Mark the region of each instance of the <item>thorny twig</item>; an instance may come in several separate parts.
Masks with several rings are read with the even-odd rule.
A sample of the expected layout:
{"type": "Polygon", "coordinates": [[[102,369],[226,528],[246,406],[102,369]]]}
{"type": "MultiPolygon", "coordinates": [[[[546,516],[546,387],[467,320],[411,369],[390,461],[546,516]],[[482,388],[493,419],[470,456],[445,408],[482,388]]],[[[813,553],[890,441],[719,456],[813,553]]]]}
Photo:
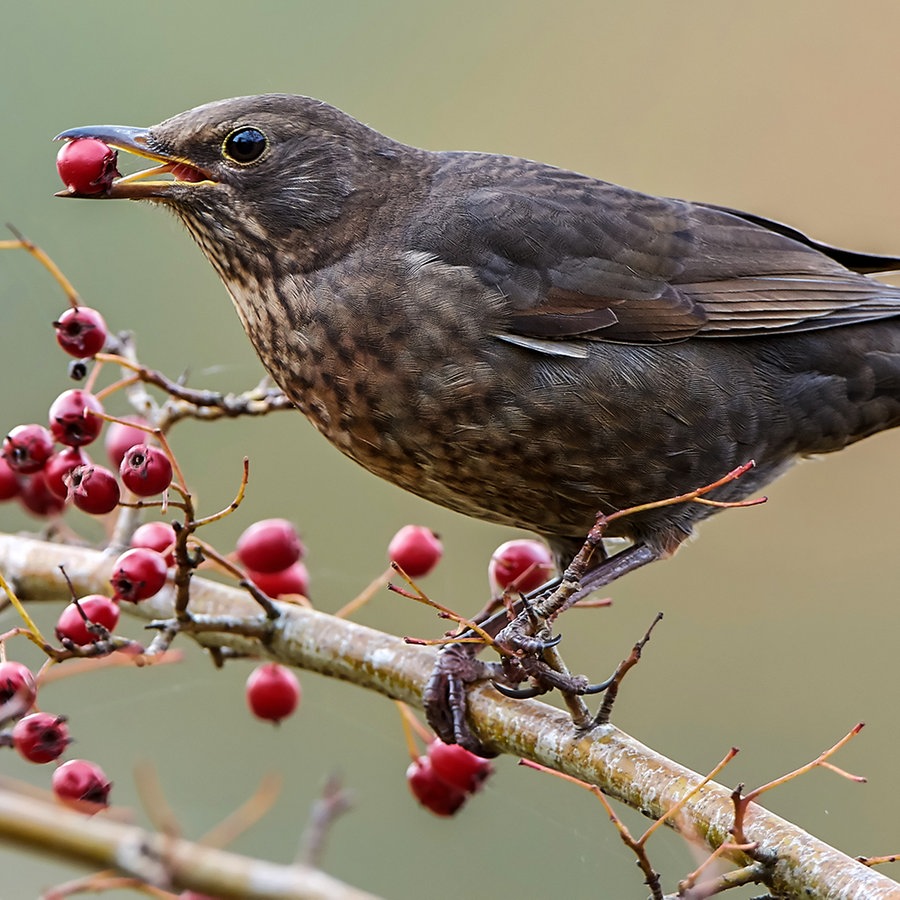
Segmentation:
{"type": "Polygon", "coordinates": [[[654,870],[646,850],[646,845],[651,835],[666,821],[676,816],[681,809],[734,758],[738,751],[733,747],[720,762],[699,782],[648,828],[639,838],[635,839],[628,828],[617,816],[599,787],[525,759],[519,761],[521,765],[548,773],[577,785],[593,793],[603,805],[610,819],[618,831],[622,840],[636,855],[638,864],[645,877],[645,883],[650,887],[653,900],[663,900],[663,894],[658,873],[654,870]]]}

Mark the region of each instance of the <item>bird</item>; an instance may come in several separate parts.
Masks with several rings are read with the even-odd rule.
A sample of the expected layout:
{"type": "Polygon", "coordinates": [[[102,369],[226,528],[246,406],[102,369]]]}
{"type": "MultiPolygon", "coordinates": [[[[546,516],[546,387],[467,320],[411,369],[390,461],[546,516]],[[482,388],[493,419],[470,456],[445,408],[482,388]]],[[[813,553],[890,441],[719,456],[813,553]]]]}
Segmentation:
{"type": "MultiPolygon", "coordinates": [[[[154,162],[151,168],[115,179],[98,198],[143,200],[166,207],[182,221],[222,280],[262,364],[291,401],[335,447],[379,477],[458,513],[536,533],[547,541],[562,566],[571,560],[600,513],[607,515],[692,491],[753,459],[755,467],[710,495],[728,503],[751,496],[803,457],[828,453],[900,424],[900,290],[872,276],[900,269],[900,258],[852,251],[816,241],[789,225],[728,207],[654,196],[536,161],[482,152],[425,150],[393,140],[321,100],[286,94],[267,94],[209,102],[150,127],[88,126],[63,131],[58,140],[96,139],[154,162]]],[[[676,551],[716,506],[685,503],[647,509],[611,521],[607,535],[627,539],[627,549],[597,563],[595,586],[676,551]]]]}
{"type": "MultiPolygon", "coordinates": [[[[780,223],[724,207],[655,197],[534,161],[486,153],[427,151],[395,142],[321,100],[273,94],[210,102],[149,128],[98,126],[69,129],[57,139],[93,138],[154,161],[156,167],[115,181],[105,197],[145,200],[166,206],[180,218],[222,279],[262,363],[287,396],[337,448],[377,475],[438,504],[478,518],[539,533],[563,561],[580,545],[599,511],[611,512],[691,490],[753,458],[755,470],[723,491],[728,499],[752,494],[802,456],[831,452],[900,422],[900,290],[869,276],[900,268],[900,259],[832,248],[780,223]]],[[[622,519],[611,532],[650,547],[655,556],[670,555],[715,508],[687,505],[622,519]]]]}

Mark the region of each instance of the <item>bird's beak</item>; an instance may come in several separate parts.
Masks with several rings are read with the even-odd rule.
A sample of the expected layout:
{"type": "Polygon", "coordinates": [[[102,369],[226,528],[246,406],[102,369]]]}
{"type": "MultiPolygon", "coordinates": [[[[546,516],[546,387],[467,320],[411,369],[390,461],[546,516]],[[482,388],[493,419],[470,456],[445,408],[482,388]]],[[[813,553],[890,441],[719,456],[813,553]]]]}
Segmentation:
{"type": "MultiPolygon", "coordinates": [[[[115,179],[107,192],[97,196],[104,198],[149,199],[166,199],[174,196],[178,188],[188,184],[215,183],[209,173],[182,158],[157,152],[150,149],[150,136],[148,128],[103,125],[79,127],[65,131],[56,136],[54,140],[70,141],[85,138],[100,140],[113,147],[153,161],[158,165],[115,179]],[[171,175],[171,180],[156,179],[156,176],[171,175]]],[[[82,196],[67,189],[56,193],[59,197],[82,196]]]]}

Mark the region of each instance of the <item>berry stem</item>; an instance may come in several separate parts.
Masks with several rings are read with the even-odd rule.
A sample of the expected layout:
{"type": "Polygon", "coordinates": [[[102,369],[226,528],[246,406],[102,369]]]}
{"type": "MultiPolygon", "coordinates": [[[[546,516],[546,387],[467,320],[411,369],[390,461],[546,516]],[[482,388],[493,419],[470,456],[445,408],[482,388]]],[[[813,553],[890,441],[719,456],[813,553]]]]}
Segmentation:
{"type": "Polygon", "coordinates": [[[416,734],[426,744],[433,740],[433,736],[428,733],[414,716],[408,706],[403,701],[395,700],[394,703],[400,714],[405,741],[411,760],[416,760],[420,754],[416,741],[416,734]]]}
{"type": "Polygon", "coordinates": [[[355,597],[335,612],[333,615],[338,618],[348,618],[369,602],[379,591],[386,588],[393,573],[393,568],[388,568],[374,579],[355,597]]]}
{"type": "Polygon", "coordinates": [[[746,499],[739,501],[715,501],[704,497],[704,495],[739,478],[756,465],[755,460],[750,460],[711,483],[683,494],[661,500],[649,502],[615,512],[603,518],[604,527],[617,519],[652,510],[682,503],[693,502],[721,508],[737,508],[753,506],[765,503],[767,498],[763,497],[746,499]]]}
{"type": "MultiPolygon", "coordinates": [[[[226,507],[218,512],[202,518],[195,521],[195,526],[199,527],[210,524],[223,518],[230,514],[238,508],[244,498],[249,478],[249,458],[244,456],[242,477],[237,494],[232,502],[226,507]]],[[[174,468],[175,462],[171,456],[171,452],[164,442],[164,446],[170,454],[174,468]]],[[[176,472],[180,478],[180,473],[176,466],[176,472]]],[[[160,438],[164,441],[164,437],[160,434],[160,438]]]]}
{"type": "MultiPolygon", "coordinates": [[[[502,655],[512,655],[510,651],[496,643],[493,637],[489,634],[478,624],[454,612],[447,607],[428,597],[403,570],[396,562],[391,562],[390,568],[405,580],[414,593],[406,591],[391,583],[387,585],[388,590],[437,610],[440,616],[455,622],[467,630],[474,631],[478,637],[476,642],[482,642],[489,646],[493,646],[496,651],[502,655]]],[[[435,643],[442,643],[459,640],[455,637],[451,639],[423,642],[428,644],[435,643]]],[[[474,642],[463,638],[460,642],[474,642]]]]}
{"type": "Polygon", "coordinates": [[[31,641],[41,648],[45,647],[47,643],[36,624],[31,618],[23,605],[9,584],[4,577],[2,572],[0,572],[0,588],[5,594],[24,622],[27,628],[26,634],[31,641]]]}
{"type": "MultiPolygon", "coordinates": [[[[280,616],[280,610],[249,578],[247,572],[229,560],[208,543],[202,540],[192,533],[191,540],[200,550],[204,558],[223,569],[227,573],[238,580],[241,587],[248,591],[253,598],[263,609],[269,619],[274,620],[280,616]]],[[[307,606],[311,609],[311,603],[307,606]]]]}
{"type": "MultiPolygon", "coordinates": [[[[149,433],[153,435],[159,442],[162,448],[172,465],[174,476],[173,487],[183,494],[187,492],[187,483],[182,472],[179,464],[163,430],[159,428],[150,428],[149,433]]],[[[246,485],[246,481],[243,481],[241,489],[241,498],[243,495],[243,489],[246,485]]],[[[143,430],[143,426],[138,426],[139,428],[143,430]]]]}
{"type": "MultiPolygon", "coordinates": [[[[159,441],[162,448],[172,465],[174,476],[172,487],[184,496],[187,492],[186,481],[174,453],[162,428],[146,425],[104,413],[98,412],[93,414],[107,422],[125,425],[146,433],[159,441]]],[[[142,380],[139,377],[116,383],[122,386],[142,380]]],[[[242,484],[239,498],[243,499],[243,490],[246,486],[246,479],[242,484]]],[[[216,521],[212,517],[210,521],[216,521]]]]}
{"type": "Polygon", "coordinates": [[[225,847],[232,843],[257,822],[268,812],[281,796],[283,780],[277,773],[264,774],[258,787],[251,796],[204,835],[201,840],[203,847],[225,847]]]}
{"type": "Polygon", "coordinates": [[[742,798],[744,803],[752,802],[763,793],[786,783],[816,767],[827,768],[848,779],[859,782],[866,782],[866,777],[853,775],[828,762],[829,758],[840,750],[855,737],[864,728],[864,723],[858,723],[843,737],[831,747],[821,753],[818,757],[793,771],[764,784],[749,792],[742,798]]]}
{"type": "Polygon", "coordinates": [[[230,576],[238,580],[244,579],[248,576],[244,570],[235,564],[224,555],[218,552],[212,545],[201,539],[195,534],[191,534],[191,543],[201,550],[204,560],[209,562],[218,567],[224,572],[230,576]]]}
{"type": "Polygon", "coordinates": [[[93,389],[104,364],[101,362],[97,362],[91,369],[85,382],[82,389],[88,393],[95,394],[93,389]]]}
{"type": "MultiPolygon", "coordinates": [[[[96,392],[95,396],[102,402],[109,396],[119,390],[127,388],[135,384],[141,383],[141,379],[137,374],[128,378],[121,379],[96,392]]],[[[129,422],[130,426],[135,423],[129,422]]],[[[112,421],[118,421],[113,418],[112,421]]],[[[102,365],[102,362],[97,365],[102,365]]]]}
{"type": "Polygon", "coordinates": [[[60,286],[66,295],[72,308],[77,308],[84,305],[78,293],[72,284],[44,250],[29,240],[11,224],[7,222],[7,227],[15,236],[17,240],[0,241],[0,250],[9,249],[24,249],[40,262],[50,273],[60,286]]]}

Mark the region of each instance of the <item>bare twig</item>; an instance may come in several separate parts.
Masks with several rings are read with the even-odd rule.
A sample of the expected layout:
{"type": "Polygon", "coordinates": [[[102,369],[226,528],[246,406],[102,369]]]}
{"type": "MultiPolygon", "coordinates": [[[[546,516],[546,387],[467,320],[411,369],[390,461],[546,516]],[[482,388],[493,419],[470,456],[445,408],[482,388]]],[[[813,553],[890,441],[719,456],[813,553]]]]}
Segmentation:
{"type": "Polygon", "coordinates": [[[222,417],[257,416],[280,410],[294,408],[290,400],[278,389],[263,383],[255,389],[238,394],[188,388],[161,373],[124,356],[116,354],[98,353],[95,360],[112,363],[135,373],[141,382],[160,388],[172,398],[182,401],[188,405],[173,408],[168,415],[170,422],[187,417],[209,420],[222,417]]]}
{"type": "Polygon", "coordinates": [[[327,780],[320,798],[314,803],[310,813],[310,818],[302,835],[297,859],[309,866],[320,866],[324,853],[327,838],[336,820],[353,807],[352,796],[342,785],[338,775],[331,775],[327,780]]]}
{"type": "Polygon", "coordinates": [[[0,241],[0,250],[7,249],[23,249],[29,253],[43,265],[64,291],[71,306],[76,307],[83,306],[80,296],[74,287],[47,253],[27,238],[11,224],[7,222],[7,227],[15,236],[17,240],[9,241],[0,241]]]}

